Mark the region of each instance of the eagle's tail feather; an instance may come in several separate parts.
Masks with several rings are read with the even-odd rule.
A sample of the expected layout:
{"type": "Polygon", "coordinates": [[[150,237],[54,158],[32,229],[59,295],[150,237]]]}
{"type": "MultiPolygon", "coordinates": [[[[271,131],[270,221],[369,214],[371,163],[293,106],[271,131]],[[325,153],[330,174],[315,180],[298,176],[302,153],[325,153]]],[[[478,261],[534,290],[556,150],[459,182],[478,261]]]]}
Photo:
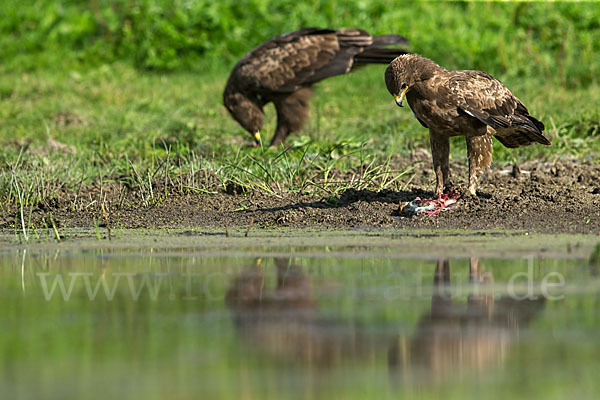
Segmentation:
{"type": "Polygon", "coordinates": [[[382,35],[373,36],[372,46],[376,47],[377,46],[387,46],[391,45],[400,46],[404,46],[409,45],[409,42],[404,36],[392,34],[388,34],[382,35]]]}
{"type": "Polygon", "coordinates": [[[525,116],[530,120],[530,122],[534,124],[535,126],[540,132],[544,131],[545,127],[545,125],[540,121],[533,117],[529,115],[525,116]]]}
{"type": "Polygon", "coordinates": [[[530,141],[539,143],[545,145],[550,145],[551,143],[543,134],[542,132],[545,128],[544,124],[535,118],[527,114],[525,115],[515,115],[516,119],[512,122],[512,126],[518,128],[518,132],[522,135],[528,138],[530,141]]]}
{"type": "Polygon", "coordinates": [[[536,142],[545,145],[551,145],[551,142],[540,132],[536,132],[528,130],[527,129],[526,133],[528,137],[532,142],[536,142]]]}
{"type": "Polygon", "coordinates": [[[534,142],[546,145],[551,145],[551,143],[542,133],[545,128],[543,123],[528,114],[513,114],[510,119],[503,116],[496,115],[492,115],[487,112],[464,108],[462,109],[465,113],[476,118],[483,123],[488,125],[495,129],[496,133],[495,137],[506,147],[513,148],[529,145],[534,142]]]}
{"type": "Polygon", "coordinates": [[[389,64],[397,57],[408,52],[407,50],[400,48],[384,48],[374,47],[370,46],[361,53],[357,54],[354,58],[354,65],[357,66],[369,64],[389,64]]]}
{"type": "Polygon", "coordinates": [[[519,132],[515,132],[514,134],[510,135],[495,135],[495,138],[501,142],[505,147],[510,148],[517,148],[521,146],[529,146],[532,142],[527,136],[523,135],[519,132]]]}
{"type": "Polygon", "coordinates": [[[551,145],[551,143],[541,132],[524,128],[519,129],[515,129],[497,130],[497,134],[495,136],[506,148],[515,148],[529,145],[535,142],[545,145],[551,145]]]}

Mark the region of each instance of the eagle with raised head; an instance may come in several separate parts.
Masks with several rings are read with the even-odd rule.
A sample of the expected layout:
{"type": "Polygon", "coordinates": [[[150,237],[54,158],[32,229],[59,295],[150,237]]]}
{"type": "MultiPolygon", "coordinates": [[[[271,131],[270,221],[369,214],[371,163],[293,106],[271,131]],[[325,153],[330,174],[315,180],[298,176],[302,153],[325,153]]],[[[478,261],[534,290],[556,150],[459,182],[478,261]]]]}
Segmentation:
{"type": "Polygon", "coordinates": [[[260,134],[264,118],[263,108],[268,102],[273,102],[277,113],[277,127],[270,144],[277,145],[284,142],[290,133],[301,130],[308,118],[309,102],[312,92],[311,85],[329,77],[347,73],[359,66],[370,64],[388,64],[399,55],[407,52],[403,49],[383,47],[391,45],[404,45],[408,43],[406,39],[399,35],[385,35],[373,36],[361,29],[338,29],[304,28],[299,30],[281,35],[268,40],[246,54],[234,67],[227,82],[223,95],[224,105],[235,120],[253,136],[256,145],[260,145],[260,134]]]}
{"type": "Polygon", "coordinates": [[[492,160],[492,136],[510,149],[537,143],[550,146],[551,142],[543,135],[544,124],[530,115],[523,103],[503,84],[488,74],[473,70],[454,71],[445,69],[431,60],[416,54],[406,54],[398,57],[392,61],[385,71],[385,79],[388,90],[394,97],[397,104],[402,107],[405,98],[418,121],[429,130],[433,164],[437,180],[436,193],[441,193],[450,186],[449,177],[449,137],[454,136],[465,135],[469,166],[468,191],[475,196],[480,172],[490,165],[492,160]]]}

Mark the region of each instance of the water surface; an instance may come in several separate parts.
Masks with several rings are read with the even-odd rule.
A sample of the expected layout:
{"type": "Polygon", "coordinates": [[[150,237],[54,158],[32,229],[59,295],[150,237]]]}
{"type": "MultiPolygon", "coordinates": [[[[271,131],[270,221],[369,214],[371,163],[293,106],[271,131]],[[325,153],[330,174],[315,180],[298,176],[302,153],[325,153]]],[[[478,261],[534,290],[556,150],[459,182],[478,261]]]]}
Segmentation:
{"type": "MultiPolygon", "coordinates": [[[[2,354],[0,382],[3,398],[244,398],[248,399],[315,398],[504,398],[508,396],[532,398],[597,398],[600,372],[600,280],[596,266],[588,261],[594,239],[573,238],[546,248],[537,242],[518,249],[512,245],[474,246],[479,251],[445,257],[435,250],[415,254],[401,237],[374,249],[365,238],[331,246],[275,246],[245,247],[201,246],[201,238],[186,246],[160,246],[162,240],[141,246],[6,246],[0,253],[0,350],[2,354]]],[[[445,238],[439,247],[450,246],[453,239],[445,238]]]]}

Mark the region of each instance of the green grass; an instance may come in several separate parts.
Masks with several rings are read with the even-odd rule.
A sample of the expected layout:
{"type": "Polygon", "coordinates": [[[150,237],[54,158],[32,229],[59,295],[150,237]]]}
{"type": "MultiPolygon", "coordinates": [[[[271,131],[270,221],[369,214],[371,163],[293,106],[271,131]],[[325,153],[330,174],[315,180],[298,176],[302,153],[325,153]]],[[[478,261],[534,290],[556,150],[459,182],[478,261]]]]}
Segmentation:
{"type": "MultiPolygon", "coordinates": [[[[428,133],[412,116],[410,111],[396,106],[382,84],[383,66],[372,66],[347,76],[334,78],[321,83],[313,100],[310,123],[301,134],[290,138],[288,149],[249,148],[250,138],[229,116],[221,104],[221,93],[228,71],[200,73],[182,72],[163,74],[140,72],[127,64],[117,63],[77,72],[46,71],[4,74],[0,79],[4,94],[0,103],[0,135],[3,145],[0,151],[0,198],[9,203],[18,203],[20,191],[29,204],[66,192],[75,192],[81,185],[96,182],[118,181],[140,188],[144,204],[157,197],[152,184],[161,183],[177,187],[181,192],[212,193],[233,182],[247,188],[277,194],[288,191],[334,195],[348,187],[384,189],[398,189],[408,182],[410,171],[395,170],[390,158],[395,154],[405,155],[415,148],[428,146],[428,133]],[[53,152],[45,147],[49,139],[73,147],[53,152]],[[216,176],[217,180],[203,181],[199,171],[216,176]]],[[[597,85],[570,90],[547,84],[515,79],[506,82],[529,107],[531,112],[547,124],[547,134],[554,143],[552,147],[536,146],[510,151],[496,144],[495,157],[498,161],[521,160],[534,157],[549,159],[567,155],[598,157],[600,91],[597,85]]],[[[269,104],[264,132],[267,140],[274,130],[276,118],[273,108],[269,104]]],[[[464,157],[464,142],[458,137],[453,146],[454,157],[464,157]]]]}
{"type": "MultiPolygon", "coordinates": [[[[320,83],[312,103],[310,122],[302,133],[289,139],[290,149],[247,148],[251,138],[231,119],[221,104],[221,92],[229,72],[238,56],[275,33],[305,25],[362,26],[374,32],[401,32],[411,39],[413,48],[450,68],[486,70],[504,82],[545,125],[553,145],[509,150],[496,143],[494,157],[499,162],[572,157],[598,159],[600,130],[600,87],[598,82],[600,30],[597,7],[587,4],[455,4],[418,3],[398,7],[390,2],[338,3],[307,2],[293,7],[287,25],[275,7],[266,21],[269,1],[251,0],[242,11],[227,2],[206,8],[186,9],[180,1],[143,1],[137,25],[132,25],[133,35],[155,34],[135,49],[123,31],[127,15],[118,5],[127,2],[100,3],[99,15],[77,2],[56,3],[46,0],[17,7],[2,6],[8,16],[0,24],[3,59],[0,69],[0,208],[24,207],[68,194],[73,198],[86,185],[101,186],[116,181],[138,189],[141,205],[147,205],[172,192],[209,194],[225,189],[229,183],[275,195],[291,191],[332,197],[349,187],[399,190],[408,184],[415,170],[398,168],[393,156],[409,154],[412,149],[428,146],[428,134],[406,109],[398,109],[383,85],[383,66],[371,66],[347,76],[336,77],[320,83]],[[200,11],[213,15],[215,24],[204,37],[208,44],[202,49],[174,34],[200,35],[201,26],[194,23],[200,11]],[[47,150],[48,139],[71,147],[57,151],[47,150]],[[169,43],[181,62],[169,64],[169,43]],[[161,28],[173,33],[175,38],[161,41],[161,28]],[[102,33],[100,14],[113,31],[102,33]],[[151,53],[158,57],[153,64],[145,57],[151,53]],[[163,21],[169,21],[176,27],[170,31],[163,21]]],[[[263,138],[268,141],[275,127],[275,112],[269,104],[263,138]]],[[[463,158],[466,151],[462,137],[453,140],[453,157],[463,158]]]]}

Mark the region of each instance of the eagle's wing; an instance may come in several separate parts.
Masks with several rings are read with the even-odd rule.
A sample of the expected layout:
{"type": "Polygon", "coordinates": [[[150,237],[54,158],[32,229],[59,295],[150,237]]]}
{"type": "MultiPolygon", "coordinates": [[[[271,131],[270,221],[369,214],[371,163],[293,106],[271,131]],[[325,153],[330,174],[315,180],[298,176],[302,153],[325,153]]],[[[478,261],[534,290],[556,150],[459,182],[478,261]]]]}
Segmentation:
{"type": "Polygon", "coordinates": [[[511,91],[499,81],[487,74],[479,71],[458,71],[445,83],[452,97],[458,106],[459,110],[494,128],[496,138],[507,147],[517,147],[535,142],[550,145],[549,141],[542,135],[545,125],[530,115],[527,109],[519,99],[513,95],[511,91]]]}
{"type": "Polygon", "coordinates": [[[298,31],[278,36],[265,42],[243,57],[236,67],[239,81],[251,89],[277,93],[288,93],[296,90],[304,85],[308,85],[328,77],[348,72],[352,67],[354,56],[373,43],[373,37],[363,30],[355,29],[347,29],[333,30],[314,28],[305,28],[298,31]]]}

